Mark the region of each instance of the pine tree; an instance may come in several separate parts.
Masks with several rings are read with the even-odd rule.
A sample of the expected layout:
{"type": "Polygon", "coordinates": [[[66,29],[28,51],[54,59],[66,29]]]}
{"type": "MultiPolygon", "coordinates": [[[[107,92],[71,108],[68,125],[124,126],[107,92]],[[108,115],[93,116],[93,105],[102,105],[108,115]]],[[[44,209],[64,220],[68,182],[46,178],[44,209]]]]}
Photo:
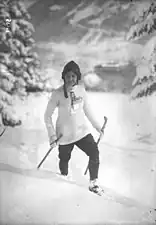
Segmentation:
{"type": "MultiPolygon", "coordinates": [[[[139,65],[137,65],[138,69],[142,67],[142,72],[137,73],[137,74],[132,84],[133,85],[133,89],[131,95],[132,99],[140,98],[141,97],[150,95],[154,92],[156,91],[156,40],[155,38],[151,38],[146,44],[144,48],[144,50],[140,60],[139,65]],[[151,49],[149,52],[149,48],[151,49]]],[[[133,25],[131,27],[127,36],[127,39],[133,41],[137,40],[141,38],[147,38],[147,36],[151,35],[155,32],[156,28],[156,2],[152,0],[152,1],[148,0],[150,1],[139,2],[134,4],[135,10],[132,12],[131,17],[133,21],[133,25]]]]}
{"type": "Polygon", "coordinates": [[[2,118],[4,125],[13,126],[19,125],[22,123],[18,118],[17,119],[12,107],[15,97],[22,98],[27,95],[27,90],[34,88],[40,88],[40,83],[39,68],[40,64],[38,56],[34,50],[35,44],[33,37],[34,28],[30,21],[30,16],[22,3],[18,0],[1,0],[0,5],[0,21],[2,21],[0,28],[0,115],[2,118]],[[8,19],[10,23],[8,27],[6,23],[8,19]]]}

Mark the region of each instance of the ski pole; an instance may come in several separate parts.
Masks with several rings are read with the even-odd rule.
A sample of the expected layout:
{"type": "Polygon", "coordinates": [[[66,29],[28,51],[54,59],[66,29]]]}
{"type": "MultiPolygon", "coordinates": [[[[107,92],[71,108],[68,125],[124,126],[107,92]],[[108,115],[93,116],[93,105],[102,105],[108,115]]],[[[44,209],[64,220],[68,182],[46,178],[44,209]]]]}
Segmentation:
{"type": "MultiPolygon", "coordinates": [[[[50,148],[46,154],[37,167],[38,170],[42,164],[45,160],[51,151],[52,151],[53,147],[50,147],[50,148]]],[[[62,136],[61,134],[55,141],[50,144],[53,145],[53,144],[58,142],[62,136]]]]}
{"type": "Polygon", "coordinates": [[[0,137],[3,135],[6,129],[5,127],[0,135],[0,137]]]}
{"type": "MultiPolygon", "coordinates": [[[[108,119],[106,118],[108,117],[104,116],[104,123],[101,130],[103,133],[108,119]]],[[[102,136],[104,135],[102,134],[101,133],[97,141],[97,145],[98,145],[100,141],[102,136]]],[[[89,168],[89,161],[86,169],[84,175],[86,175],[89,168]]]]}

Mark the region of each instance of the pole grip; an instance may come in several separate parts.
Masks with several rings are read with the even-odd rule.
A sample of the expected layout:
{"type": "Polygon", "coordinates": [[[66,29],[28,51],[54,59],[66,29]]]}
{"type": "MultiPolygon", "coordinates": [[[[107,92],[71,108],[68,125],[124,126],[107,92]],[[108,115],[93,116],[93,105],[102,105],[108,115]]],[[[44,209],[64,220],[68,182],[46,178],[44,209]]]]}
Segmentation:
{"type": "MultiPolygon", "coordinates": [[[[44,157],[38,165],[37,168],[38,170],[42,164],[45,160],[51,151],[52,151],[53,147],[50,147],[50,148],[44,157]]],[[[61,134],[53,143],[50,144],[53,145],[53,144],[58,142],[62,136],[61,134]]]]}

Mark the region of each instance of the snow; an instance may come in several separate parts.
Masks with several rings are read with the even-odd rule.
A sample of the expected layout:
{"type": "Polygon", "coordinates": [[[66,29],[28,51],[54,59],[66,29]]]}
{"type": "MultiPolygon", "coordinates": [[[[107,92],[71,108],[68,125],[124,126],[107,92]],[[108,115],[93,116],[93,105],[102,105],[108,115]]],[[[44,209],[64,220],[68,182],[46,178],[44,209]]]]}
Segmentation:
{"type": "Polygon", "coordinates": [[[51,41],[50,43],[40,43],[37,45],[41,48],[50,48],[54,51],[58,53],[58,52],[65,55],[67,61],[70,54],[72,57],[76,57],[78,55],[79,59],[83,58],[85,56],[89,56],[86,60],[88,63],[94,59],[94,65],[98,65],[97,61],[99,61],[102,63],[105,61],[115,61],[120,63],[120,62],[124,63],[128,58],[128,60],[140,58],[140,53],[142,50],[142,46],[138,44],[130,43],[129,43],[125,41],[124,42],[122,38],[115,38],[109,39],[105,38],[105,41],[100,42],[99,43],[98,38],[101,32],[101,35],[103,31],[99,30],[90,29],[82,38],[78,44],[77,45],[68,43],[62,42],[58,44],[51,41]],[[108,54],[110,54],[110,58],[107,57],[108,54]]]}
{"type": "Polygon", "coordinates": [[[147,42],[144,47],[142,53],[142,55],[141,55],[143,59],[143,60],[147,61],[146,62],[151,60],[151,57],[154,52],[154,51],[156,44],[156,37],[155,36],[153,37],[148,41],[147,42]]]}
{"type": "MultiPolygon", "coordinates": [[[[156,105],[155,96],[133,102],[129,101],[129,97],[121,94],[112,94],[90,93],[88,94],[92,111],[100,124],[103,124],[103,116],[108,116],[108,122],[105,130],[105,134],[99,145],[100,155],[100,162],[99,182],[108,190],[112,193],[132,199],[137,203],[134,207],[130,207],[114,202],[103,199],[87,191],[88,181],[88,176],[83,175],[89,158],[81,151],[76,148],[74,149],[70,163],[70,173],[79,185],[72,185],[67,183],[52,175],[49,171],[58,172],[58,152],[56,148],[52,151],[41,167],[39,171],[36,170],[38,164],[47,152],[49,147],[47,136],[43,119],[43,114],[50,94],[46,94],[41,96],[29,96],[27,100],[22,104],[18,102],[15,106],[16,111],[23,119],[23,125],[20,127],[7,129],[0,140],[0,223],[9,225],[16,224],[75,224],[145,224],[151,223],[156,216],[154,213],[150,218],[145,209],[149,207],[156,208],[156,196],[155,194],[156,182],[155,125],[155,113],[156,105]],[[80,187],[81,184],[87,188],[80,187]]],[[[95,138],[97,141],[98,135],[94,129],[90,127],[95,138]]],[[[56,120],[57,111],[54,120],[56,120]]]]}
{"type": "MultiPolygon", "coordinates": [[[[81,224],[94,224],[109,223],[116,224],[119,222],[124,224],[128,222],[132,224],[141,222],[143,219],[141,210],[131,207],[126,207],[122,205],[102,199],[102,198],[91,193],[86,190],[75,185],[71,185],[58,179],[44,179],[20,175],[14,172],[2,171],[0,173],[1,189],[0,193],[1,201],[1,209],[0,213],[1,223],[8,224],[81,224]]],[[[148,221],[144,218],[147,224],[148,221]]]]}
{"type": "Polygon", "coordinates": [[[86,84],[90,87],[96,87],[96,85],[101,84],[99,83],[103,80],[95,74],[96,73],[91,72],[87,74],[88,75],[84,77],[84,81],[85,83],[86,84]]]}
{"type": "Polygon", "coordinates": [[[83,9],[77,11],[73,17],[72,19],[73,23],[74,24],[85,18],[89,17],[90,16],[98,14],[102,9],[99,7],[94,4],[96,3],[91,3],[90,5],[85,7],[85,5],[83,9]]]}
{"type": "Polygon", "coordinates": [[[49,8],[50,11],[58,11],[64,8],[62,7],[64,6],[61,6],[56,4],[54,5],[53,5],[50,7],[49,8]]]}

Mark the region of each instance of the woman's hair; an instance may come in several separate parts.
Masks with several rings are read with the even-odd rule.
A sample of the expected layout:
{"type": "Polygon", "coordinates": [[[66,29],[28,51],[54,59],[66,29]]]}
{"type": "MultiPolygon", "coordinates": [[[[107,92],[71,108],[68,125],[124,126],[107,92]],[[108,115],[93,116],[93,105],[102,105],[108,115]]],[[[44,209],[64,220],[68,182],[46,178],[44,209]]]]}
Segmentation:
{"type": "Polygon", "coordinates": [[[79,64],[77,64],[73,61],[68,62],[65,66],[64,66],[62,74],[62,78],[63,80],[65,78],[65,74],[70,71],[74,72],[77,76],[77,81],[81,80],[81,74],[80,69],[78,65],[79,64]]]}

